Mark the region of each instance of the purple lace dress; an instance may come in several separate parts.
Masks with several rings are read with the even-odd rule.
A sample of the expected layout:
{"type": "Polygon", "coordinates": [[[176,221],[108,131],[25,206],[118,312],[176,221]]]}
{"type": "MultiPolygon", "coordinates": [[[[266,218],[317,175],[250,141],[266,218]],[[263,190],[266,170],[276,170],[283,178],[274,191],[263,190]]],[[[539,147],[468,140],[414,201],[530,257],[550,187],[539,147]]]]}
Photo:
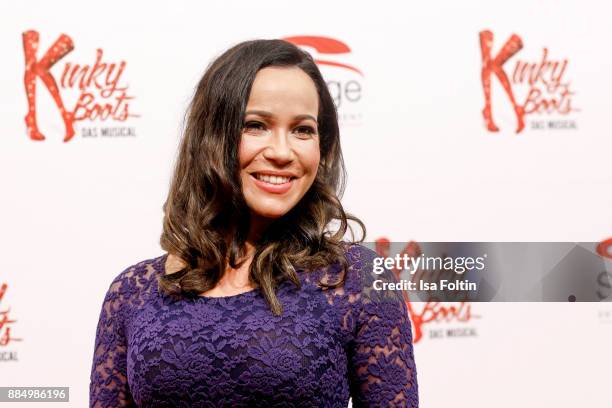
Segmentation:
{"type": "Polygon", "coordinates": [[[301,289],[286,281],[278,289],[278,297],[284,308],[282,316],[272,315],[259,289],[228,297],[197,297],[174,300],[157,292],[157,276],[164,273],[165,255],[130,266],[113,280],[105,297],[97,329],[90,386],[90,407],[346,407],[351,396],[354,407],[418,407],[418,393],[410,324],[406,306],[399,292],[373,290],[372,283],[376,278],[395,282],[393,274],[387,271],[381,275],[372,274],[373,251],[354,244],[346,251],[350,267],[345,285],[334,289],[323,290],[315,285],[319,278],[334,279],[340,269],[334,266],[311,272],[298,271],[302,285],[301,289]]]}

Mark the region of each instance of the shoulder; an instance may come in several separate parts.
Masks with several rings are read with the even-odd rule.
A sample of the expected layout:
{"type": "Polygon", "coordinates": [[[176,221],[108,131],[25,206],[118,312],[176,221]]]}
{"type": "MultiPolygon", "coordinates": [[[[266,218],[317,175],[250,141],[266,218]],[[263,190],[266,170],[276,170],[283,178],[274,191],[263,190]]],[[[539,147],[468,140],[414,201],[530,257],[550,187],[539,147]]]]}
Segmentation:
{"type": "Polygon", "coordinates": [[[363,245],[355,243],[345,243],[345,253],[347,260],[349,264],[352,268],[361,270],[369,268],[372,268],[374,259],[378,257],[375,251],[363,245]]]}
{"type": "Polygon", "coordinates": [[[139,261],[125,268],[117,275],[114,278],[110,284],[107,294],[107,300],[122,297],[133,298],[144,292],[148,291],[157,280],[157,276],[163,274],[165,261],[167,257],[167,253],[157,257],[139,261]]]}
{"type": "Polygon", "coordinates": [[[167,256],[163,255],[158,257],[140,261],[129,266],[113,278],[105,294],[100,314],[98,326],[98,336],[110,327],[118,331],[105,333],[123,334],[125,329],[125,323],[130,313],[134,308],[142,305],[148,289],[153,287],[152,282],[156,280],[155,277],[159,271],[160,265],[163,265],[162,261],[167,256]]]}
{"type": "Polygon", "coordinates": [[[384,283],[398,283],[398,278],[394,272],[384,266],[383,257],[379,256],[375,251],[360,244],[352,244],[347,246],[346,255],[349,267],[347,278],[347,282],[352,291],[356,291],[357,295],[362,302],[369,302],[373,301],[382,302],[398,302],[402,301],[402,296],[398,291],[388,290],[380,290],[384,283]]]}
{"type": "Polygon", "coordinates": [[[345,258],[347,262],[346,278],[344,286],[349,293],[356,294],[361,293],[371,280],[373,273],[375,260],[378,256],[375,251],[360,244],[343,242],[344,252],[345,258]]]}
{"type": "Polygon", "coordinates": [[[340,244],[343,250],[344,262],[338,260],[325,267],[315,271],[315,275],[322,283],[328,283],[342,281],[342,290],[337,290],[333,292],[340,296],[350,296],[351,300],[358,299],[364,292],[368,292],[374,285],[374,281],[379,280],[391,282],[396,280],[394,274],[390,271],[382,267],[382,258],[373,250],[362,244],[342,241],[340,244]]]}
{"type": "Polygon", "coordinates": [[[334,304],[340,311],[344,328],[354,336],[358,335],[360,329],[373,321],[392,321],[406,315],[405,305],[401,294],[397,291],[379,290],[380,283],[386,281],[390,282],[397,281],[393,272],[385,268],[381,268],[381,262],[376,260],[382,258],[373,250],[361,244],[349,243],[343,243],[347,267],[343,289],[334,291],[334,304]]]}

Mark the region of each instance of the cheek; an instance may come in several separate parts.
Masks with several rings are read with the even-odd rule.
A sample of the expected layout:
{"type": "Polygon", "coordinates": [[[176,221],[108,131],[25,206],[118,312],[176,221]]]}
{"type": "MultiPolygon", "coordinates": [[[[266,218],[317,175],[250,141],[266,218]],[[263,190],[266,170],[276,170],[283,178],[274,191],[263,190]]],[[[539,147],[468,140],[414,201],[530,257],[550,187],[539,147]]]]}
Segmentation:
{"type": "Polygon", "coordinates": [[[245,168],[252,159],[252,150],[249,145],[249,144],[245,142],[244,137],[242,137],[240,143],[239,142],[238,154],[239,166],[241,170],[245,168]]]}
{"type": "Polygon", "coordinates": [[[318,143],[313,143],[313,145],[308,147],[308,149],[304,150],[301,156],[302,160],[301,160],[304,170],[308,173],[310,177],[314,178],[316,175],[320,161],[320,152],[318,143]]]}

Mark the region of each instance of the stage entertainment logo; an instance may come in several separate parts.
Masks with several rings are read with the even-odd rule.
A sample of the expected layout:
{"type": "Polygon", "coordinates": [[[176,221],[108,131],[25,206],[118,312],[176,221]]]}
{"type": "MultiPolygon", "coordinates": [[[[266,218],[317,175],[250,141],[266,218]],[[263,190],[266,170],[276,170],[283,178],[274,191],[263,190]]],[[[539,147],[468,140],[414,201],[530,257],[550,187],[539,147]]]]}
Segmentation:
{"type": "MultiPolygon", "coordinates": [[[[607,299],[612,296],[612,273],[607,269],[601,272],[597,277],[598,289],[597,293],[599,300],[603,302],[598,311],[599,323],[612,324],[612,308],[605,305],[609,305],[607,299]]],[[[601,241],[597,246],[596,251],[602,258],[606,262],[612,263],[612,238],[601,241]]]]}
{"type": "Polygon", "coordinates": [[[43,53],[39,52],[39,32],[31,30],[22,33],[25,58],[24,84],[28,107],[25,123],[30,140],[41,141],[46,138],[39,126],[39,119],[44,122],[51,110],[59,112],[64,125],[64,142],[71,141],[78,129],[83,138],[136,136],[134,127],[128,125],[130,119],[140,116],[133,113],[131,104],[134,97],[129,94],[128,87],[122,78],[126,68],[126,61],[112,62],[105,61],[102,48],[97,49],[93,63],[87,64],[67,62],[61,67],[54,68],[62,58],[74,50],[74,44],[72,38],[65,34],[60,34],[52,45],[43,53]],[[38,105],[37,85],[44,85],[51,96],[56,109],[38,105]],[[105,123],[112,122],[111,126],[94,126],[74,128],[78,122],[89,123],[100,122],[105,123]]]}
{"type": "Polygon", "coordinates": [[[492,31],[484,30],[479,33],[482,63],[481,76],[485,103],[482,113],[487,130],[496,133],[499,129],[494,119],[494,105],[499,115],[499,108],[504,99],[509,102],[514,112],[516,126],[515,131],[520,134],[526,126],[533,130],[577,129],[575,117],[579,110],[575,105],[575,93],[572,82],[568,76],[569,59],[559,58],[545,46],[538,55],[533,49],[523,51],[523,40],[518,34],[512,34],[494,54],[494,36],[492,31]],[[492,81],[496,77],[506,97],[495,97],[492,103],[492,81]],[[521,55],[510,61],[521,51],[521,55]],[[531,119],[526,123],[526,118],[531,119]]]}
{"type": "Polygon", "coordinates": [[[1,283],[0,286],[0,362],[13,361],[18,361],[17,352],[8,350],[7,347],[8,347],[15,342],[23,341],[21,338],[14,337],[11,332],[12,326],[17,320],[12,319],[10,314],[11,310],[9,306],[4,310],[2,302],[8,288],[8,283],[1,283]]]}
{"type": "MultiPolygon", "coordinates": [[[[597,254],[609,265],[604,264],[604,268],[597,276],[597,296],[600,301],[607,303],[610,297],[612,299],[612,273],[609,266],[612,265],[612,238],[607,239],[602,241],[597,245],[596,250],[597,254]]],[[[612,323],[612,308],[607,310],[602,310],[601,313],[605,313],[607,316],[606,320],[612,323]]]]}
{"type": "MultiPolygon", "coordinates": [[[[432,297],[424,301],[417,301],[411,300],[408,290],[402,292],[413,327],[413,343],[419,343],[427,333],[428,339],[436,339],[464,337],[477,337],[476,327],[467,324],[481,317],[473,313],[473,304],[467,301],[449,302],[441,302],[432,297]]],[[[399,254],[401,258],[405,255],[417,259],[423,252],[417,242],[411,240],[399,254]]],[[[380,238],[375,241],[377,255],[384,257],[396,256],[390,253],[390,241],[386,238],[380,238]]],[[[398,281],[405,278],[401,276],[401,270],[393,269],[398,281]]],[[[437,271],[428,271],[429,274],[437,271]]],[[[413,277],[418,275],[418,271],[413,277]]]]}
{"type": "Polygon", "coordinates": [[[345,43],[339,40],[327,37],[317,36],[291,36],[282,39],[303,48],[312,55],[323,74],[338,111],[339,122],[343,125],[357,125],[361,124],[363,117],[361,104],[364,75],[360,69],[350,62],[353,56],[350,47],[345,43]]]}

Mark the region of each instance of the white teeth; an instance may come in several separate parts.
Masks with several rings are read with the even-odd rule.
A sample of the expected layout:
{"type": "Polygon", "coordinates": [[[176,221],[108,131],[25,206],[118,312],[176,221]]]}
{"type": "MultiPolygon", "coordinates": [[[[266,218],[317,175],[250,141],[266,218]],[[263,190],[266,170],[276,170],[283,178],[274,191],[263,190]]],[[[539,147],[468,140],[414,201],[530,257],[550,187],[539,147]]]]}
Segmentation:
{"type": "Polygon", "coordinates": [[[289,182],[291,177],[273,176],[256,173],[255,176],[257,179],[271,184],[284,184],[289,182]]]}

